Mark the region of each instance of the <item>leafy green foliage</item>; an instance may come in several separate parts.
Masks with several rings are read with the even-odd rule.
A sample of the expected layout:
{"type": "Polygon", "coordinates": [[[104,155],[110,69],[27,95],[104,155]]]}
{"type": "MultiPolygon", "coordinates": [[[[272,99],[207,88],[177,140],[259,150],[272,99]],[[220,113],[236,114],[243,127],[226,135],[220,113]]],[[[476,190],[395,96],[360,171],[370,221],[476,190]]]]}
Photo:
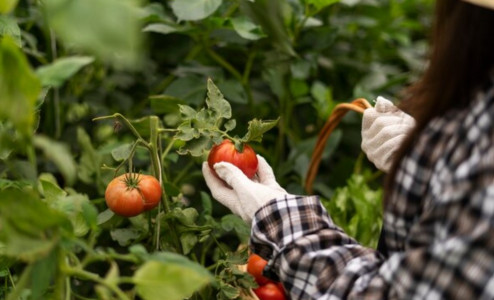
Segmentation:
{"type": "MultiPolygon", "coordinates": [[[[272,165],[280,184],[293,194],[303,194],[303,183],[318,132],[336,104],[362,96],[370,101],[380,94],[396,100],[403,87],[413,81],[423,68],[426,49],[425,31],[430,25],[431,0],[397,0],[375,1],[353,0],[255,0],[187,0],[141,2],[130,0],[67,0],[21,1],[0,1],[0,245],[0,299],[55,299],[64,297],[112,299],[153,298],[173,293],[177,299],[239,299],[243,290],[256,286],[250,276],[237,268],[246,261],[250,227],[211,198],[202,176],[200,166],[209,148],[226,137],[239,143],[248,142],[272,165]],[[106,184],[115,176],[130,169],[161,178],[164,197],[159,208],[132,218],[122,218],[106,208],[104,197],[106,184]]],[[[335,222],[363,244],[375,247],[381,220],[381,177],[368,162],[360,160],[360,117],[350,112],[328,141],[314,186],[335,222]]]]}
{"type": "Polygon", "coordinates": [[[250,121],[247,132],[244,137],[240,139],[231,136],[227,133],[236,127],[236,119],[231,119],[232,115],[231,105],[224,97],[216,85],[209,78],[207,87],[208,91],[206,101],[207,108],[202,108],[198,111],[191,107],[186,105],[179,105],[182,118],[182,123],[178,126],[175,138],[183,141],[187,143],[179,149],[179,153],[184,155],[189,153],[193,156],[200,156],[211,149],[214,144],[219,144],[223,139],[228,138],[237,142],[235,143],[261,142],[264,133],[276,126],[278,120],[272,121],[263,121],[255,119],[250,121]]]}
{"type": "Polygon", "coordinates": [[[89,51],[102,58],[119,66],[134,67],[138,59],[141,36],[139,34],[139,29],[138,8],[132,0],[108,0],[104,1],[94,0],[81,1],[61,0],[44,0],[45,10],[49,22],[54,31],[64,39],[69,45],[89,51]]]}
{"type": "Polygon", "coordinates": [[[212,280],[211,275],[201,267],[193,264],[183,257],[169,253],[161,253],[155,256],[155,260],[149,260],[138,269],[133,277],[133,281],[136,285],[138,294],[144,299],[149,300],[156,300],[163,299],[164,294],[169,300],[180,300],[191,296],[193,292],[202,287],[212,280]]]}
{"type": "Polygon", "coordinates": [[[73,57],[67,57],[58,59],[51,64],[47,65],[41,67],[36,70],[37,75],[40,79],[43,86],[60,87],[67,79],[71,77],[84,66],[94,61],[92,57],[73,57]]]}
{"type": "Polygon", "coordinates": [[[0,120],[6,120],[12,123],[21,134],[26,137],[30,137],[34,126],[34,109],[36,100],[40,92],[40,87],[39,80],[35,75],[28,63],[26,58],[11,38],[7,36],[0,39],[0,97],[2,100],[2,108],[0,111],[0,120]]]}
{"type": "Polygon", "coordinates": [[[382,226],[382,213],[380,209],[375,209],[382,207],[382,188],[373,189],[366,183],[370,176],[364,176],[360,174],[353,174],[348,180],[346,186],[336,189],[335,193],[331,200],[327,200],[323,202],[334,222],[344,230],[348,234],[364,245],[370,247],[376,248],[380,231],[382,226]]]}

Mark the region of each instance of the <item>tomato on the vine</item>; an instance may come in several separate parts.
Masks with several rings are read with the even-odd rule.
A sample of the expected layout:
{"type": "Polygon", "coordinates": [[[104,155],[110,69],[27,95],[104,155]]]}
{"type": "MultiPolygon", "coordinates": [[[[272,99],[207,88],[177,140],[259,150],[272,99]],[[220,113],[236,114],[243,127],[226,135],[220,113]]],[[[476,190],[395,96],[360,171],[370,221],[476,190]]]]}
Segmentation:
{"type": "Polygon", "coordinates": [[[258,160],[256,154],[252,148],[247,144],[243,144],[243,149],[240,150],[236,148],[234,143],[230,139],[225,139],[221,143],[214,146],[211,150],[208,157],[208,164],[210,168],[214,171],[214,164],[222,161],[231,163],[236,166],[249,178],[253,178],[257,171],[258,165],[258,160]]]}
{"type": "Polygon", "coordinates": [[[286,300],[286,298],[285,294],[282,289],[281,291],[279,288],[275,283],[270,282],[257,288],[253,290],[257,297],[261,300],[286,300]]]}
{"type": "Polygon", "coordinates": [[[134,173],[127,173],[114,178],[108,185],[105,192],[105,199],[108,207],[115,213],[122,216],[129,217],[135,216],[145,211],[150,210],[157,206],[161,198],[162,190],[159,182],[154,176],[134,173]]]}
{"type": "Polygon", "coordinates": [[[256,254],[251,254],[248,259],[247,264],[247,272],[253,276],[256,281],[259,285],[263,285],[269,282],[271,282],[271,280],[266,277],[262,275],[262,273],[266,265],[267,265],[267,261],[263,259],[263,258],[256,254]]]}

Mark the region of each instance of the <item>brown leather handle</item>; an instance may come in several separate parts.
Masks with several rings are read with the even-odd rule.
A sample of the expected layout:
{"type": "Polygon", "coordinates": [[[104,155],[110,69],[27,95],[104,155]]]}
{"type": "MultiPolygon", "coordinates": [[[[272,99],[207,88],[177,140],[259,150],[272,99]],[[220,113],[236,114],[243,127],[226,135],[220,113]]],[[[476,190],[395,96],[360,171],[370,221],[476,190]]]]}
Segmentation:
{"type": "Polygon", "coordinates": [[[317,174],[321,159],[324,148],[329,137],[344,116],[349,111],[354,111],[363,114],[364,110],[371,107],[370,103],[365,98],[358,98],[349,103],[343,103],[336,105],[328,119],[319,134],[311,159],[305,182],[305,191],[310,194],[313,192],[313,182],[317,174]]]}

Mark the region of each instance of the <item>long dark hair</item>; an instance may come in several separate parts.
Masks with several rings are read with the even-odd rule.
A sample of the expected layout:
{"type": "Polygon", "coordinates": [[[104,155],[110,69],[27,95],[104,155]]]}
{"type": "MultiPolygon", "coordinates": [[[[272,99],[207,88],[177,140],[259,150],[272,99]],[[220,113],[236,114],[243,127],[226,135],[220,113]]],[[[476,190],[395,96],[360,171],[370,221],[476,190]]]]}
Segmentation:
{"type": "Polygon", "coordinates": [[[403,110],[411,114],[416,120],[416,126],[402,145],[397,153],[386,183],[388,195],[394,183],[394,179],[399,163],[413,145],[414,141],[430,120],[452,109],[466,107],[474,98],[475,92],[488,82],[490,73],[494,67],[494,11],[459,0],[437,0],[434,23],[432,31],[428,65],[422,78],[405,91],[405,98],[400,105],[403,110]]]}

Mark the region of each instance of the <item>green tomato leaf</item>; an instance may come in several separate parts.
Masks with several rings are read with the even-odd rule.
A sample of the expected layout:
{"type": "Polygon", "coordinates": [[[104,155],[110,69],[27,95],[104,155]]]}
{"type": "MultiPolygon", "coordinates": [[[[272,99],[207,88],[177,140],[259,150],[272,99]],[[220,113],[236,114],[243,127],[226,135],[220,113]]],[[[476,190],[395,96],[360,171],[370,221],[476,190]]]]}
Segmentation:
{"type": "Polygon", "coordinates": [[[121,246],[128,246],[135,240],[142,236],[142,231],[136,228],[117,228],[110,231],[110,234],[113,240],[119,242],[117,243],[121,246]]]}
{"type": "Polygon", "coordinates": [[[186,144],[179,148],[178,153],[182,155],[190,154],[191,155],[195,157],[197,157],[201,156],[209,150],[214,145],[213,141],[210,137],[202,136],[201,136],[198,138],[190,141],[186,143],[186,144]]]}
{"type": "Polygon", "coordinates": [[[18,47],[21,47],[22,45],[21,35],[21,31],[15,19],[9,16],[0,15],[0,37],[9,36],[10,36],[18,47]]]}
{"type": "Polygon", "coordinates": [[[203,209],[202,215],[211,216],[213,204],[210,196],[208,193],[201,191],[200,193],[201,197],[201,201],[203,209]]]}
{"type": "Polygon", "coordinates": [[[190,120],[195,118],[197,114],[197,111],[191,107],[186,105],[179,105],[179,109],[182,116],[184,120],[190,120]]]}
{"type": "Polygon", "coordinates": [[[35,119],[35,109],[36,101],[41,91],[40,83],[29,65],[25,56],[19,48],[15,44],[11,37],[6,36],[0,39],[0,101],[1,105],[0,114],[0,121],[5,120],[10,121],[21,134],[26,137],[31,137],[33,130],[35,119]]]}
{"type": "Polygon", "coordinates": [[[240,295],[240,289],[236,288],[230,284],[224,283],[222,283],[220,287],[220,292],[225,299],[238,299],[238,298],[240,295]]]}
{"type": "Polygon", "coordinates": [[[230,231],[234,230],[241,241],[246,242],[248,242],[250,235],[250,228],[245,221],[244,221],[239,217],[235,215],[231,214],[230,214],[221,218],[221,227],[226,231],[230,231]]]}
{"type": "Polygon", "coordinates": [[[79,160],[78,169],[78,177],[84,182],[89,184],[95,183],[95,179],[98,187],[100,191],[105,188],[104,184],[101,179],[101,173],[102,155],[94,148],[90,137],[87,133],[82,127],[77,127],[77,137],[78,143],[81,149],[81,155],[79,160]]]}
{"type": "Polygon", "coordinates": [[[67,195],[67,192],[60,188],[57,182],[56,183],[56,178],[50,173],[44,173],[39,176],[39,182],[42,190],[42,194],[43,194],[48,204],[49,203],[50,204],[60,197],[63,197],[67,195]]]}
{"type": "Polygon", "coordinates": [[[163,34],[167,34],[175,32],[180,31],[180,29],[176,27],[161,23],[152,23],[154,24],[150,24],[143,28],[142,32],[151,32],[163,34]]]}
{"type": "Polygon", "coordinates": [[[337,189],[331,200],[323,202],[336,224],[344,229],[344,231],[364,245],[371,247],[376,247],[382,222],[382,210],[376,208],[381,208],[382,189],[371,189],[367,183],[365,175],[357,174],[353,174],[348,180],[346,186],[337,189]]]}
{"type": "Polygon", "coordinates": [[[36,148],[41,149],[46,157],[54,163],[58,168],[64,177],[66,181],[66,185],[69,186],[75,182],[76,176],[77,171],[75,162],[72,154],[70,150],[66,144],[55,141],[45,136],[38,135],[34,137],[33,142],[36,148]]]}
{"type": "Polygon", "coordinates": [[[266,36],[262,31],[261,27],[252,22],[250,19],[244,16],[239,17],[230,19],[234,29],[242,38],[250,40],[257,40],[266,36]]]}
{"type": "Polygon", "coordinates": [[[198,236],[194,233],[190,232],[186,232],[182,234],[181,233],[180,238],[181,244],[183,249],[183,253],[186,255],[190,253],[190,252],[198,242],[198,236]]]}
{"type": "Polygon", "coordinates": [[[2,191],[2,201],[0,201],[0,235],[0,241],[5,245],[4,254],[10,256],[29,262],[35,261],[47,256],[51,251],[59,242],[62,230],[69,233],[73,230],[70,222],[66,216],[60,212],[49,207],[46,203],[42,201],[32,192],[10,188],[2,191]]]}
{"type": "Polygon", "coordinates": [[[234,129],[236,126],[236,120],[234,119],[232,119],[228,121],[224,124],[224,127],[226,131],[230,131],[234,129]]]}
{"type": "Polygon", "coordinates": [[[211,79],[207,80],[207,88],[206,107],[198,110],[186,105],[179,105],[180,112],[182,117],[182,122],[178,127],[174,138],[186,142],[177,152],[182,155],[189,154],[193,156],[201,156],[209,150],[215,144],[219,143],[225,138],[226,132],[234,129],[236,124],[235,119],[230,119],[232,116],[232,111],[229,103],[211,79]],[[219,128],[226,119],[225,130],[219,128]]]}
{"type": "Polygon", "coordinates": [[[50,288],[50,284],[52,283],[57,272],[59,268],[58,262],[60,253],[57,249],[53,249],[48,256],[34,263],[31,278],[31,299],[42,299],[46,297],[48,289],[50,288]]]}
{"type": "Polygon", "coordinates": [[[191,121],[185,121],[187,122],[181,124],[177,129],[178,130],[175,136],[175,139],[178,139],[184,141],[189,141],[193,139],[201,137],[200,136],[200,132],[196,129],[191,127],[191,121]]]}
{"type": "Polygon", "coordinates": [[[201,288],[211,281],[212,277],[207,270],[197,264],[193,263],[182,256],[173,257],[171,260],[166,258],[173,255],[169,253],[163,253],[158,260],[150,260],[143,264],[134,274],[133,281],[136,286],[137,292],[139,296],[146,300],[162,300],[165,295],[167,300],[180,300],[190,297],[193,293],[201,288]]]}
{"type": "Polygon", "coordinates": [[[215,12],[222,3],[222,0],[174,0],[171,5],[173,11],[179,20],[195,21],[203,19],[215,12]]]}
{"type": "Polygon", "coordinates": [[[113,149],[112,148],[111,154],[114,160],[117,161],[122,161],[126,159],[130,156],[133,144],[134,143],[128,143],[119,146],[113,149]]]}
{"type": "Polygon", "coordinates": [[[174,113],[178,111],[179,111],[179,106],[185,104],[183,100],[172,96],[164,95],[157,95],[153,96],[150,96],[149,98],[151,105],[152,110],[157,114],[174,113]]]}
{"type": "Polygon", "coordinates": [[[74,56],[72,57],[65,57],[57,59],[53,63],[39,67],[36,71],[37,76],[41,81],[42,86],[47,87],[58,87],[62,86],[65,81],[71,77],[80,70],[80,69],[94,61],[94,58],[86,56],[74,56]]]}
{"type": "Polygon", "coordinates": [[[228,101],[226,101],[223,95],[218,88],[211,79],[208,79],[207,86],[207,90],[208,90],[207,94],[206,103],[209,109],[214,112],[214,117],[219,119],[220,118],[231,119],[232,115],[231,107],[228,101]]]}
{"type": "Polygon", "coordinates": [[[241,140],[246,143],[251,142],[261,142],[263,134],[271,129],[276,126],[279,120],[279,117],[278,119],[269,121],[264,121],[255,119],[250,121],[249,122],[248,131],[247,133],[241,140]]]}

